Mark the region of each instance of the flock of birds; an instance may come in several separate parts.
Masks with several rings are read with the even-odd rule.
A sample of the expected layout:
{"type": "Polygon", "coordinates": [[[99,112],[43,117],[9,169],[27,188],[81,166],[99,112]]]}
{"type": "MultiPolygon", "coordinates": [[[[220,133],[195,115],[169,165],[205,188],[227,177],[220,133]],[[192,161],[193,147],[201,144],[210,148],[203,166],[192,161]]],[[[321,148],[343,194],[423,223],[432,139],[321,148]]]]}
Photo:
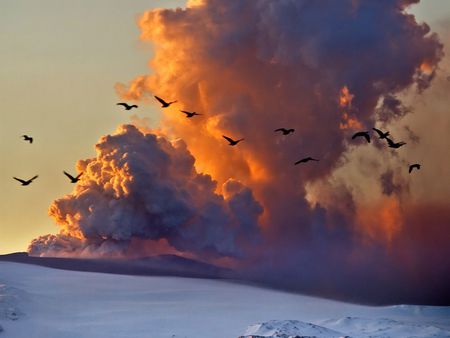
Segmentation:
{"type": "MultiPolygon", "coordinates": [[[[394,142],[390,137],[390,132],[384,132],[376,128],[372,128],[378,135],[380,139],[385,139],[389,148],[398,149],[407,143],[404,142],[394,142]]],[[[369,143],[371,142],[369,131],[358,131],[350,138],[353,140],[362,137],[369,143]]],[[[15,177],[12,178],[16,180],[23,186],[28,186],[39,176],[35,174],[35,176],[27,180],[15,177]]],[[[235,146],[244,140],[244,138],[238,139],[234,139],[225,135],[221,136],[227,141],[230,146],[235,146]]],[[[77,176],[73,176],[65,171],[62,173],[69,178],[70,183],[77,183],[80,179],[83,173],[79,173],[77,176]]],[[[274,130],[274,132],[278,132],[285,136],[295,132],[295,129],[291,128],[279,128],[274,130]]],[[[174,101],[168,102],[158,96],[154,96],[157,101],[161,103],[161,108],[166,108],[178,101],[174,101]]],[[[305,157],[295,162],[294,165],[305,163],[312,161],[321,161],[312,157],[305,157]]],[[[116,105],[123,106],[126,111],[139,107],[136,104],[130,105],[124,102],[121,102],[116,105]]],[[[187,116],[186,118],[203,115],[194,111],[192,112],[181,110],[179,111],[187,116]]],[[[420,170],[421,166],[419,163],[409,165],[408,173],[410,173],[415,169],[420,170]]],[[[24,141],[29,142],[31,145],[33,142],[33,137],[26,135],[22,135],[24,141]]]]}
{"type": "MultiPolygon", "coordinates": [[[[378,135],[380,140],[381,139],[385,139],[387,143],[389,148],[397,149],[407,144],[404,142],[394,142],[390,137],[389,139],[390,133],[388,132],[384,132],[376,128],[372,128],[378,135]]],[[[352,140],[353,139],[360,137],[364,137],[369,144],[371,141],[370,136],[368,131],[361,131],[356,133],[352,136],[352,140]]],[[[408,172],[410,173],[415,169],[420,170],[421,166],[419,163],[415,163],[410,165],[409,166],[408,172]]]]}
{"type": "MultiPolygon", "coordinates": [[[[35,175],[35,176],[27,180],[15,177],[12,178],[19,182],[20,182],[22,186],[27,186],[31,184],[37,177],[38,179],[38,175],[35,175]]],[[[71,183],[75,183],[79,181],[81,176],[82,176],[82,172],[76,176],[75,177],[63,170],[63,174],[67,176],[70,180],[71,183]]],[[[26,135],[22,135],[23,140],[32,144],[34,140],[33,137],[26,135]]]]}
{"type": "MultiPolygon", "coordinates": [[[[391,136],[389,132],[384,132],[376,128],[372,128],[378,135],[380,139],[385,139],[387,143],[389,148],[397,149],[406,144],[405,142],[395,142],[387,136],[391,136]]],[[[365,138],[368,143],[372,142],[371,141],[369,131],[359,131],[352,136],[352,140],[361,137],[365,138]]],[[[242,141],[244,141],[244,138],[238,139],[234,139],[225,135],[221,136],[227,141],[230,146],[235,146],[242,141]]],[[[161,108],[166,108],[178,101],[174,101],[168,102],[158,96],[154,96],[157,101],[161,104],[161,108]]],[[[291,128],[279,128],[274,130],[274,132],[280,132],[284,135],[288,135],[295,132],[295,129],[291,128]]],[[[299,160],[294,163],[294,165],[305,163],[312,161],[318,161],[320,160],[311,157],[307,157],[299,160]]],[[[126,110],[130,110],[134,108],[138,108],[138,105],[130,105],[124,102],[121,102],[116,104],[123,106],[126,110]]],[[[192,112],[181,110],[179,111],[185,114],[187,118],[193,118],[191,117],[202,115],[196,112],[192,112]]],[[[416,163],[409,165],[409,174],[415,169],[419,170],[421,168],[421,164],[416,163]]]]}

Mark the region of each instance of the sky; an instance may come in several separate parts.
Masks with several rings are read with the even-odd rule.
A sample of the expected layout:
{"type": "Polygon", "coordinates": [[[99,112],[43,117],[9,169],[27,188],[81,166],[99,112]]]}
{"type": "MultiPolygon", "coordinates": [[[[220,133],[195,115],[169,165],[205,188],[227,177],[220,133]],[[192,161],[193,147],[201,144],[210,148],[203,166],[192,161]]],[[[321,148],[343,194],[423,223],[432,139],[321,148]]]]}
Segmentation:
{"type": "MultiPolygon", "coordinates": [[[[0,168],[1,185],[0,206],[0,254],[25,250],[31,239],[44,232],[55,232],[57,228],[47,214],[48,205],[57,197],[70,192],[72,188],[61,170],[73,172],[76,160],[94,155],[93,145],[101,135],[113,131],[119,123],[127,122],[129,114],[113,106],[118,99],[113,86],[118,82],[126,82],[130,77],[147,72],[147,61],[152,47],[139,41],[139,31],[136,22],[140,14],[151,8],[184,6],[183,0],[139,1],[52,1],[46,0],[38,2],[18,0],[0,2],[2,16],[0,34],[2,42],[0,46],[2,107],[0,128],[0,149],[3,164],[0,168]],[[40,174],[36,183],[24,189],[11,176],[27,178],[40,174]],[[31,134],[36,141],[32,146],[21,140],[21,134],[31,134]]],[[[426,0],[415,6],[413,12],[430,24],[435,31],[446,31],[442,24],[450,19],[450,4],[445,0],[426,0]]],[[[148,105],[138,113],[157,124],[159,114],[156,106],[148,105]]]]}
{"type": "Polygon", "coordinates": [[[392,292],[415,298],[415,291],[424,285],[427,273],[437,282],[434,292],[420,294],[416,301],[431,300],[438,303],[448,266],[442,250],[447,250],[450,188],[444,181],[449,174],[447,155],[449,65],[446,42],[450,34],[450,4],[446,1],[425,1],[409,10],[439,34],[439,40],[396,8],[412,0],[397,0],[392,2],[348,1],[344,5],[331,1],[325,7],[317,3],[260,0],[253,2],[189,1],[188,10],[152,10],[186,5],[180,1],[96,1],[92,2],[30,1],[1,2],[0,36],[4,42],[0,47],[2,107],[0,128],[1,174],[0,253],[26,250],[32,240],[31,253],[39,255],[141,255],[168,251],[222,263],[246,265],[247,277],[290,288],[289,279],[305,288],[359,293],[358,285],[349,288],[356,273],[370,283],[380,276],[392,292]],[[371,145],[349,140],[353,132],[374,126],[391,131],[393,139],[407,141],[407,146],[397,151],[385,151],[383,141],[374,140],[371,145]],[[267,138],[279,124],[296,126],[294,137],[267,138]],[[157,94],[178,103],[162,112],[151,96],[157,94]],[[84,172],[80,183],[73,187],[61,171],[84,172]],[[114,104],[120,100],[139,103],[139,109],[128,113],[114,104]],[[320,157],[320,163],[292,166],[298,156],[320,157]],[[246,138],[238,147],[229,148],[221,135],[246,138]],[[423,169],[412,177],[405,170],[411,161],[423,163],[423,169]],[[29,178],[38,174],[38,179],[25,188],[11,177],[29,178]],[[196,110],[205,115],[188,120],[177,110],[196,110]],[[327,284],[337,265],[348,264],[346,271],[327,284]],[[20,139],[23,134],[33,135],[35,142],[31,145],[20,139]],[[313,263],[328,266],[327,273],[314,269],[313,263]],[[277,278],[266,277],[275,265],[278,270],[277,278]],[[410,288],[403,289],[404,277],[411,280],[410,288]],[[364,275],[371,263],[378,267],[364,275]],[[308,278],[302,273],[306,267],[311,272],[308,278]]]}
{"type": "MultiPolygon", "coordinates": [[[[1,1],[0,8],[2,15],[0,35],[3,42],[0,47],[1,73],[0,87],[3,104],[0,127],[0,150],[2,157],[1,173],[0,230],[0,253],[5,253],[26,250],[31,239],[44,232],[55,232],[57,228],[47,214],[48,207],[55,198],[70,192],[73,188],[61,171],[74,172],[76,160],[94,155],[93,146],[101,135],[114,130],[119,123],[127,122],[129,115],[114,105],[119,101],[113,86],[119,81],[126,81],[131,77],[146,71],[149,47],[138,43],[139,32],[136,21],[140,13],[149,8],[167,6],[183,6],[184,1],[163,0],[159,1],[46,1],[38,2],[20,1],[1,1]],[[36,183],[24,189],[11,177],[26,178],[39,174],[36,183]],[[36,141],[32,145],[22,142],[22,134],[32,135],[36,141]]],[[[157,109],[152,105],[141,111],[141,115],[157,120],[157,109]]]]}

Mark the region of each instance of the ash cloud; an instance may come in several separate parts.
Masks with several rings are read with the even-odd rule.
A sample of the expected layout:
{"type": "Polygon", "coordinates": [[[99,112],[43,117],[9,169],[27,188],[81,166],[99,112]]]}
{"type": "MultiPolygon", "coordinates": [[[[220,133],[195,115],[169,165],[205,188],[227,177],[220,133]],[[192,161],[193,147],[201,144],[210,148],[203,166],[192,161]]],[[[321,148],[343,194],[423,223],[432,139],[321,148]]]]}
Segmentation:
{"type": "Polygon", "coordinates": [[[390,196],[394,194],[400,196],[404,193],[409,191],[408,187],[408,183],[402,177],[400,173],[395,173],[393,169],[389,168],[384,172],[380,176],[380,183],[383,194],[390,196]]]}
{"type": "MultiPolygon", "coordinates": [[[[351,143],[350,136],[359,128],[369,130],[377,121],[386,124],[405,118],[410,112],[399,98],[401,93],[412,88],[420,95],[433,82],[438,64],[443,55],[443,46],[427,24],[417,22],[407,9],[418,0],[332,0],[324,2],[304,0],[206,0],[191,2],[187,8],[152,10],[140,17],[141,39],[155,45],[150,75],[141,75],[127,85],[119,84],[115,87],[122,98],[146,102],[153,94],[178,103],[163,111],[160,129],[168,138],[182,138],[184,152],[172,150],[167,141],[157,141],[155,165],[149,165],[147,156],[128,155],[132,161],[127,164],[136,179],[129,182],[111,176],[112,164],[124,162],[112,155],[123,151],[122,141],[128,146],[127,137],[111,136],[101,140],[100,147],[107,147],[111,165],[105,167],[95,160],[79,161],[79,170],[96,169],[86,191],[55,202],[51,209],[56,221],[85,242],[106,240],[127,241],[133,236],[154,239],[166,238],[172,247],[197,254],[206,252],[221,256],[239,256],[242,250],[248,253],[242,264],[245,277],[298,290],[316,291],[321,294],[351,296],[355,299],[388,302],[400,291],[403,301],[413,299],[419,288],[427,288],[427,273],[431,271],[449,282],[438,266],[418,264],[417,255],[409,255],[406,263],[402,258],[409,249],[421,254],[421,260],[433,260],[426,242],[408,236],[411,228],[425,230],[426,224],[411,223],[414,209],[402,194],[395,194],[395,181],[382,163],[397,161],[401,167],[406,160],[372,145],[351,143]],[[179,114],[178,109],[194,110],[205,115],[189,122],[179,114]],[[223,142],[222,135],[246,138],[238,147],[230,147],[223,142]],[[294,167],[294,161],[307,156],[320,158],[320,162],[294,167]],[[278,127],[295,128],[295,133],[284,138],[272,133],[278,127]],[[168,178],[161,184],[148,185],[152,171],[168,178]],[[190,169],[172,174],[174,158],[190,169]],[[401,288],[413,275],[416,282],[409,288],[401,288]],[[187,202],[185,195],[193,196],[194,206],[187,202]],[[216,180],[222,195],[214,194],[216,180]],[[380,175],[383,182],[384,195],[380,188],[380,175]]],[[[419,301],[437,301],[436,294],[419,301]]],[[[440,224],[450,221],[444,211],[440,224]]]]}
{"type": "Polygon", "coordinates": [[[175,250],[213,256],[242,256],[246,253],[243,244],[253,242],[259,236],[258,218],[262,211],[260,204],[255,200],[251,191],[240,183],[232,180],[225,182],[226,198],[215,193],[216,183],[210,176],[197,173],[194,168],[194,159],[187,149],[183,141],[179,140],[172,143],[163,137],[142,132],[132,125],[122,125],[115,134],[103,137],[96,146],[97,156],[91,159],[78,161],[78,170],[85,174],[73,193],[55,201],[50,208],[49,213],[62,228],[61,234],[56,236],[48,235],[32,241],[29,252],[36,255],[64,252],[75,253],[85,251],[106,255],[126,249],[133,238],[157,240],[165,239],[175,250]]]}
{"type": "Polygon", "coordinates": [[[402,101],[393,95],[387,95],[383,100],[381,107],[377,111],[377,117],[378,121],[386,123],[387,122],[404,117],[406,115],[411,112],[410,108],[406,107],[402,102],[402,101]]]}

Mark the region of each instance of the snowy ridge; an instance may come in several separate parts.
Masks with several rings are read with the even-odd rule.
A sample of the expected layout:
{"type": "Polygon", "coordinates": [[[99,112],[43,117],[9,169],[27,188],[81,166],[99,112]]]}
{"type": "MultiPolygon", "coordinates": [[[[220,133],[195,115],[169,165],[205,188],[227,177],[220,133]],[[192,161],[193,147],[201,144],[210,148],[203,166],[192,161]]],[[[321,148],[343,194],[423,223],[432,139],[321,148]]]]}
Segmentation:
{"type": "Polygon", "coordinates": [[[445,329],[428,323],[420,323],[382,318],[379,319],[354,317],[344,317],[344,318],[324,320],[320,324],[330,328],[340,330],[350,336],[365,338],[385,338],[392,337],[413,338],[417,338],[440,337],[438,338],[450,337],[450,330],[445,329]]]}
{"type": "Polygon", "coordinates": [[[335,338],[345,337],[345,335],[339,332],[320,326],[311,323],[294,320],[273,320],[268,322],[255,324],[248,327],[244,335],[238,338],[257,338],[261,337],[284,338],[308,338],[312,337],[335,338]]]}
{"type": "Polygon", "coordinates": [[[365,338],[388,338],[392,337],[411,338],[446,338],[450,337],[450,331],[432,324],[428,324],[409,322],[384,318],[377,319],[371,318],[347,317],[336,319],[329,319],[321,321],[320,325],[294,320],[274,320],[249,326],[245,332],[240,338],[342,338],[348,338],[352,337],[365,338]]]}

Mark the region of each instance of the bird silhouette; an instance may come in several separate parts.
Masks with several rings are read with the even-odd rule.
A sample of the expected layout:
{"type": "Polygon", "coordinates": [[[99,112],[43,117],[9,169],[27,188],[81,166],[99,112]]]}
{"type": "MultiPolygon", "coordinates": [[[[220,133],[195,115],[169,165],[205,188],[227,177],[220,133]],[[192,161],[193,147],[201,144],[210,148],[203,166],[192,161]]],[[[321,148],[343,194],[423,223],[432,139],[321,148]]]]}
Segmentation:
{"type": "Polygon", "coordinates": [[[71,183],[76,183],[80,180],[80,176],[81,177],[83,173],[78,174],[76,177],[75,177],[71,175],[65,171],[62,172],[70,179],[71,183]]]}
{"type": "Polygon", "coordinates": [[[28,141],[30,144],[33,143],[33,137],[31,137],[27,135],[22,135],[22,136],[24,140],[24,141],[28,141]]]}
{"type": "Polygon", "coordinates": [[[297,165],[302,163],[306,163],[310,161],[320,161],[317,159],[315,159],[311,157],[308,157],[304,158],[294,163],[294,165],[297,165]]]}
{"type": "Polygon", "coordinates": [[[296,129],[292,129],[278,128],[279,129],[275,129],[274,132],[276,132],[281,131],[283,135],[287,135],[294,132],[295,130],[296,129]]]}
{"type": "Polygon", "coordinates": [[[416,163],[409,166],[409,172],[410,174],[413,170],[414,169],[420,170],[421,166],[420,164],[416,163]]]}
{"type": "Polygon", "coordinates": [[[14,177],[13,178],[21,183],[22,186],[26,186],[32,183],[32,181],[38,177],[38,175],[37,175],[32,178],[28,180],[25,180],[14,177]]]}
{"type": "Polygon", "coordinates": [[[234,146],[238,144],[240,142],[244,140],[245,139],[234,140],[229,137],[223,135],[223,138],[227,140],[228,141],[230,146],[234,146]]]}
{"type": "Polygon", "coordinates": [[[369,132],[367,131],[356,132],[352,137],[352,140],[358,137],[364,137],[368,143],[370,143],[370,139],[369,132]]]}
{"type": "Polygon", "coordinates": [[[383,132],[380,130],[376,128],[372,128],[379,136],[380,139],[385,139],[391,134],[388,132],[383,132]]]}
{"type": "Polygon", "coordinates": [[[130,105],[124,102],[119,102],[121,103],[117,103],[116,105],[120,105],[124,107],[127,111],[132,109],[134,108],[138,108],[138,105],[130,105]]]}
{"type": "Polygon", "coordinates": [[[163,105],[160,107],[164,108],[168,107],[172,104],[178,101],[166,102],[166,101],[162,99],[157,96],[154,96],[156,100],[157,100],[163,105]]]}
{"type": "Polygon", "coordinates": [[[180,110],[180,112],[184,113],[184,115],[185,113],[187,118],[191,118],[195,116],[201,115],[203,115],[195,112],[191,112],[180,110]]]}
{"type": "Polygon", "coordinates": [[[397,149],[406,144],[405,142],[397,142],[397,143],[390,139],[391,138],[386,137],[387,143],[388,141],[388,146],[391,148],[397,149]]]}

